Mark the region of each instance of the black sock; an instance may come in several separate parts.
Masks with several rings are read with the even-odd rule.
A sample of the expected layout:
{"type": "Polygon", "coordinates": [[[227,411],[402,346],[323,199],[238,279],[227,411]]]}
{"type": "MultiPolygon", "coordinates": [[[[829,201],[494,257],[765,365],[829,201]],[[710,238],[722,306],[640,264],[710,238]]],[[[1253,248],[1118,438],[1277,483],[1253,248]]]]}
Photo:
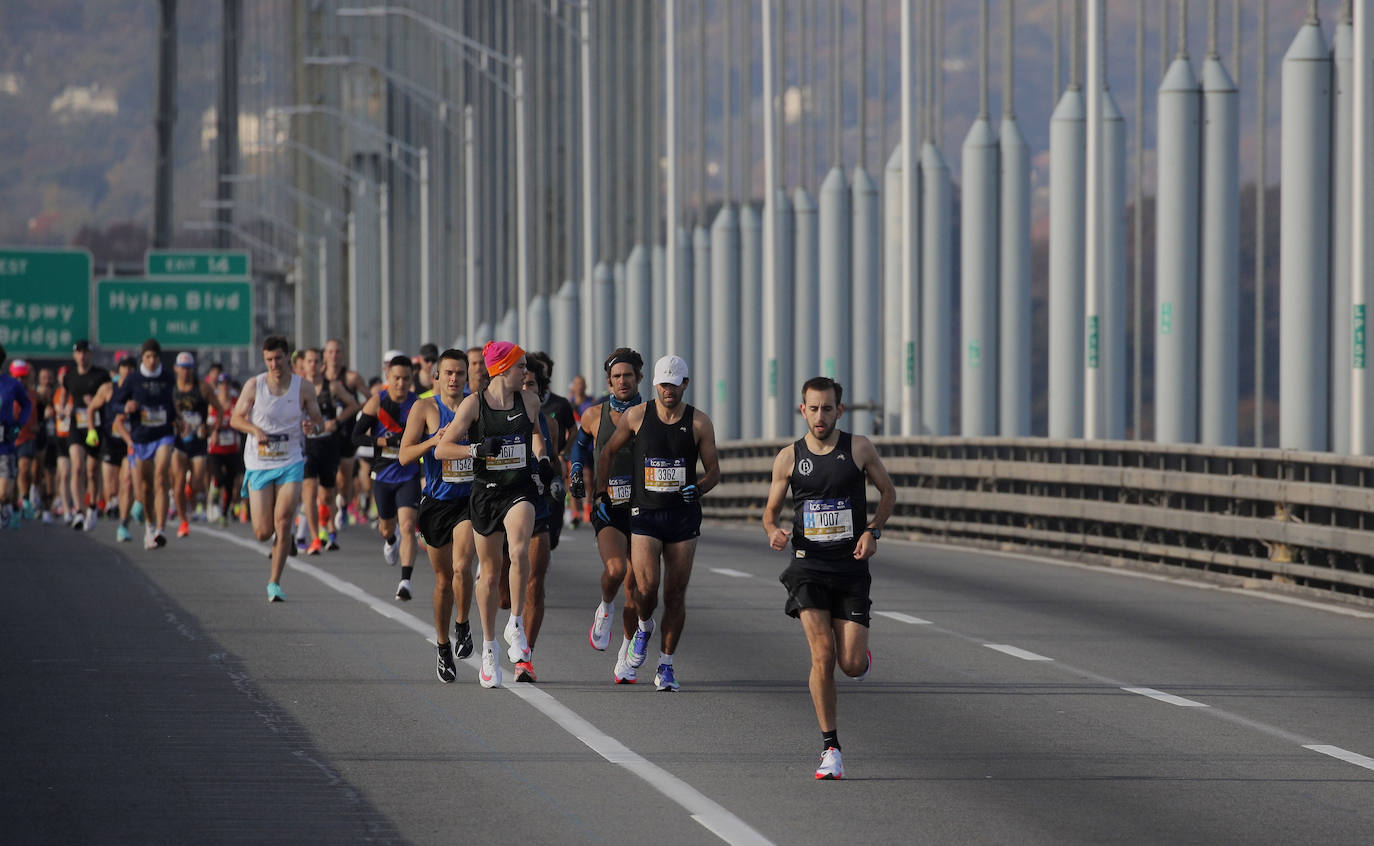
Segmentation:
{"type": "Polygon", "coordinates": [[[838,731],[833,731],[823,732],[823,750],[833,748],[839,751],[840,747],[838,740],[838,731]]]}
{"type": "Polygon", "coordinates": [[[401,570],[402,580],[408,580],[411,578],[413,571],[413,566],[402,566],[401,570]]]}
{"type": "Polygon", "coordinates": [[[393,546],[396,542],[396,536],[397,535],[393,534],[385,538],[386,543],[393,546]]]}

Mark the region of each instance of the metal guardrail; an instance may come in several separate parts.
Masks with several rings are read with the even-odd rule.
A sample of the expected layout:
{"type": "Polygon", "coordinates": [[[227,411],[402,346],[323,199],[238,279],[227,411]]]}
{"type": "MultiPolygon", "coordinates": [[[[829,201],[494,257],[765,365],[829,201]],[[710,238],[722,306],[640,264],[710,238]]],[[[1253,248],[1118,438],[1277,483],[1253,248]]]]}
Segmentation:
{"type": "MultiPolygon", "coordinates": [[[[1126,441],[1053,440],[1028,438],[877,437],[873,440],[897,488],[897,504],[887,530],[915,539],[1019,550],[1052,550],[1059,556],[1091,561],[1176,567],[1330,593],[1374,604],[1374,458],[1269,449],[1225,448],[1126,441]]],[[[759,520],[765,503],[773,459],[785,441],[734,441],[720,445],[722,482],[703,502],[704,515],[718,520],[759,520]]],[[[870,509],[877,503],[876,491],[870,490],[870,509]]]]}

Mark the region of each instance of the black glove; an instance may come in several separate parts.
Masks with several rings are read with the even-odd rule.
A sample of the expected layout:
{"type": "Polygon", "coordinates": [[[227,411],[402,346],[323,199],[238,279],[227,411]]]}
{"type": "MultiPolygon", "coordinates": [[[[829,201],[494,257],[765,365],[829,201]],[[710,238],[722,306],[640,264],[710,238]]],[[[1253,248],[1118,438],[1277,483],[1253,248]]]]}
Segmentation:
{"type": "Polygon", "coordinates": [[[546,456],[539,459],[537,470],[542,484],[547,488],[554,478],[558,476],[557,472],[554,469],[551,460],[546,456]]]}
{"type": "Polygon", "coordinates": [[[502,439],[498,436],[493,435],[485,438],[481,441],[471,447],[471,453],[473,457],[484,460],[494,455],[499,455],[502,448],[502,439]]]}
{"type": "Polygon", "coordinates": [[[574,499],[584,499],[586,495],[585,479],[583,473],[583,467],[581,463],[572,463],[569,476],[570,484],[570,493],[574,499]]]}
{"type": "Polygon", "coordinates": [[[565,491],[561,477],[555,476],[549,486],[549,495],[550,499],[555,501],[561,505],[564,499],[565,491]]]}
{"type": "Polygon", "coordinates": [[[387,447],[399,448],[401,444],[403,436],[403,433],[388,433],[386,440],[387,447]]]}
{"type": "Polygon", "coordinates": [[[610,495],[604,491],[598,495],[598,502],[595,511],[595,515],[604,523],[611,523],[611,515],[610,510],[612,506],[610,495]]]}

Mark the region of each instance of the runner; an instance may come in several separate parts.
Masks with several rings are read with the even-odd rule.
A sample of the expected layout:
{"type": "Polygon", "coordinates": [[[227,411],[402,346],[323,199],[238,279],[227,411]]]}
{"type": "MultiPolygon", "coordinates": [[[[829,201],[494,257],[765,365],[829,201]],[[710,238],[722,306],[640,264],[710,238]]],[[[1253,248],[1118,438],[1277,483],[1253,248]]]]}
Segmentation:
{"type": "Polygon", "coordinates": [[[74,369],[69,369],[62,383],[72,407],[70,427],[66,448],[70,463],[69,492],[76,510],[85,509],[84,515],[73,513],[72,528],[93,530],[97,520],[96,502],[99,489],[99,447],[88,444],[88,438],[93,427],[88,409],[100,387],[111,382],[111,375],[106,369],[93,366],[89,342],[82,338],[73,344],[74,369]]]}
{"type": "Polygon", "coordinates": [[[25,359],[14,359],[9,366],[9,375],[21,383],[31,410],[26,421],[20,428],[14,442],[18,468],[16,497],[19,507],[11,518],[11,528],[18,528],[20,515],[27,520],[35,519],[36,508],[33,498],[41,452],[39,442],[41,437],[44,406],[34,387],[34,375],[31,367],[25,359]]]}
{"type": "Polygon", "coordinates": [[[232,410],[236,404],[238,394],[232,390],[232,383],[228,375],[222,372],[215,379],[215,403],[211,405],[209,412],[210,435],[207,448],[209,472],[214,492],[214,501],[207,506],[207,514],[222,527],[226,526],[236,504],[240,501],[239,481],[244,472],[242,437],[232,425],[232,410]]]}
{"type": "Polygon", "coordinates": [[[52,510],[62,497],[58,492],[59,488],[54,482],[58,466],[58,438],[56,433],[55,390],[54,371],[50,368],[40,368],[38,372],[36,395],[43,408],[39,437],[39,454],[35,461],[35,472],[37,487],[36,496],[31,496],[35,509],[44,523],[50,523],[53,519],[52,510]]]}
{"type": "Polygon", "coordinates": [[[156,339],[150,338],[142,344],[140,367],[121,382],[111,402],[115,412],[113,427],[129,446],[129,459],[137,497],[146,518],[144,546],[148,549],[162,548],[167,543],[164,531],[168,513],[171,460],[175,438],[173,426],[176,416],[174,397],[175,382],[161,364],[161,347],[156,339]],[[132,429],[128,426],[131,415],[134,421],[132,429]]]}
{"type": "MultiPolygon", "coordinates": [[[[597,403],[586,394],[586,379],[581,375],[576,375],[570,383],[568,400],[573,409],[575,422],[580,423],[582,415],[586,409],[597,403]]],[[[572,512],[571,521],[572,527],[576,530],[587,515],[586,503],[583,497],[573,495],[571,491],[571,482],[569,482],[570,505],[572,512]]],[[[590,464],[594,458],[583,463],[590,464]]]]}
{"type": "MultiPolygon", "coordinates": [[[[472,569],[474,546],[469,510],[473,473],[472,458],[441,461],[434,456],[434,448],[440,443],[461,402],[467,379],[467,362],[464,352],[450,348],[440,355],[431,378],[437,395],[419,399],[408,417],[400,451],[400,463],[409,466],[422,458],[426,485],[418,510],[417,522],[435,573],[433,605],[437,653],[436,673],[441,682],[450,683],[456,679],[455,657],[462,661],[474,651],[469,622],[473,584],[472,569]],[[455,615],[454,640],[458,643],[456,656],[448,635],[449,620],[455,615]]],[[[466,435],[460,435],[458,442],[466,444],[466,435]]]]}
{"type": "Polygon", "coordinates": [[[174,397],[177,413],[175,450],[173,456],[173,491],[180,520],[177,531],[178,538],[189,536],[190,531],[189,521],[197,501],[203,502],[206,493],[207,477],[208,418],[210,409],[217,403],[211,388],[197,378],[195,371],[196,361],[193,353],[184,351],[177,355],[174,366],[176,383],[174,397]]]}
{"type": "Polygon", "coordinates": [[[834,670],[836,662],[849,677],[862,681],[872,665],[867,640],[871,606],[869,561],[895,504],[895,489],[872,443],[865,437],[838,430],[837,423],[844,410],[841,385],[826,377],[814,377],[803,384],[800,409],[807,423],[807,434],[781,450],[776,457],[762,523],[772,549],[785,550],[790,536],[795,558],[779,579],[789,591],[784,613],[801,620],[811,655],[809,688],[824,744],[816,779],[842,779],[843,765],[838,735],[834,670]],[[776,519],[789,485],[793,500],[793,530],[780,529],[776,519]],[[874,519],[867,521],[866,479],[881,492],[874,519]],[[866,525],[856,534],[855,526],[866,525]]]}
{"type": "MultiPolygon", "coordinates": [[[[551,390],[554,362],[546,352],[535,352],[530,355],[531,359],[540,363],[547,374],[541,383],[545,386],[540,390],[541,410],[545,416],[557,429],[555,443],[551,448],[551,455],[559,459],[555,465],[564,475],[567,471],[567,464],[562,459],[570,454],[574,432],[578,423],[573,409],[567,398],[554,394],[551,390]]],[[[552,512],[550,518],[550,550],[556,550],[559,544],[567,506],[565,493],[568,481],[565,475],[559,476],[559,485],[551,485],[549,493],[552,512]]]]}
{"type": "Polygon", "coordinates": [[[84,529],[84,505],[77,507],[72,495],[71,484],[71,464],[67,450],[71,434],[73,407],[70,396],[64,385],[69,368],[64,364],[58,371],[57,386],[53,396],[52,411],[52,434],[57,445],[55,504],[61,504],[65,525],[72,526],[78,513],[82,514],[82,524],[84,529]]]}
{"type": "MultiPolygon", "coordinates": [[[[336,481],[334,529],[339,532],[347,524],[351,512],[355,522],[363,522],[354,506],[357,445],[353,444],[352,433],[356,420],[349,418],[340,421],[338,434],[340,458],[336,481]]],[[[361,400],[367,396],[367,385],[359,373],[348,368],[344,362],[341,342],[337,339],[329,339],[324,346],[324,377],[331,382],[340,382],[352,394],[354,402],[361,408],[361,400]]]]}
{"type": "Polygon", "coordinates": [[[19,469],[16,444],[21,431],[28,423],[34,412],[28,393],[23,384],[3,368],[7,357],[4,347],[0,345],[0,528],[19,528],[18,501],[18,481],[19,469]]]}
{"type": "Polygon", "coordinates": [[[420,354],[413,359],[414,369],[414,389],[421,398],[432,397],[435,391],[434,374],[437,370],[439,351],[436,345],[432,343],[426,343],[421,346],[420,354]]]}
{"type": "Polygon", "coordinates": [[[481,571],[476,590],[484,637],[483,659],[479,681],[484,688],[501,686],[500,664],[496,654],[496,620],[503,544],[508,543],[512,558],[510,570],[511,614],[504,632],[512,664],[530,660],[530,654],[522,616],[526,575],[529,571],[529,546],[535,517],[534,500],[542,494],[530,472],[538,459],[538,478],[546,486],[556,474],[548,460],[548,446],[533,424],[538,414],[538,398],[531,392],[521,390],[527,366],[523,350],[511,342],[489,342],[484,349],[484,364],[491,381],[486,388],[464,399],[435,453],[440,460],[475,457],[474,486],[470,507],[481,571]],[[459,445],[458,437],[467,432],[474,446],[459,445]]]}
{"type": "MultiPolygon", "coordinates": [[[[653,615],[658,603],[658,587],[662,576],[664,608],[659,661],[654,681],[658,691],[678,691],[673,658],[685,621],[685,598],[701,523],[700,498],[718,483],[720,476],[713,425],[708,416],[681,401],[690,381],[686,361],[672,354],[659,359],[654,366],[655,401],[630,408],[621,416],[614,434],[598,456],[597,466],[615,468],[617,452],[633,442],[631,510],[631,566],[634,576],[634,600],[639,620],[627,654],[627,664],[636,669],[644,663],[654,626],[653,615]],[[705,471],[698,480],[698,457],[705,471]]],[[[607,478],[604,488],[598,478],[598,501],[609,513],[613,492],[607,478]]]]}
{"type": "Polygon", "coordinates": [[[113,426],[115,411],[110,404],[118,387],[129,378],[139,363],[131,356],[118,357],[115,378],[99,387],[88,408],[88,414],[91,424],[85,442],[87,446],[98,448],[103,489],[106,495],[107,515],[117,514],[119,522],[115,538],[120,542],[130,542],[132,538],[128,525],[137,504],[141,516],[141,506],[134,500],[132,472],[128,458],[128,446],[122,438],[116,436],[113,426]]]}
{"type": "Polygon", "coordinates": [[[305,476],[302,488],[303,502],[310,538],[307,554],[318,555],[324,549],[338,551],[337,532],[330,514],[331,494],[336,488],[340,458],[340,440],[338,436],[340,421],[352,421],[360,408],[352,394],[343,384],[324,375],[324,355],[322,349],[312,348],[306,351],[304,359],[304,376],[314,387],[321,416],[325,422],[323,429],[307,436],[305,447],[305,476]]]}
{"type": "Polygon", "coordinates": [[[233,428],[247,435],[243,491],[249,498],[254,534],[262,543],[276,535],[271,554],[270,579],[266,588],[269,602],[279,602],[285,599],[280,583],[289,547],[293,544],[291,524],[298,507],[300,487],[304,474],[304,433],[323,428],[313,385],[289,371],[289,347],[285,337],[271,336],[264,341],[261,353],[267,371],[247,381],[234,408],[231,420],[233,428]]]}
{"type": "Polygon", "coordinates": [[[601,603],[595,612],[588,640],[594,650],[605,651],[610,644],[616,594],[625,583],[625,604],[622,616],[623,636],[613,672],[615,684],[632,684],[637,682],[637,670],[628,664],[627,653],[639,619],[633,602],[634,582],[629,566],[630,546],[630,503],[634,470],[632,448],[623,448],[617,453],[615,464],[609,468],[595,465],[595,457],[606,447],[624,413],[643,402],[639,389],[642,378],[643,358],[636,350],[621,347],[608,356],[603,366],[611,396],[604,402],[588,407],[582,416],[573,450],[570,490],[575,500],[583,499],[588,486],[594,491],[610,486],[611,504],[596,508],[592,516],[597,545],[603,564],[601,579],[601,603]]]}
{"type": "Polygon", "coordinates": [[[399,464],[399,449],[408,416],[418,397],[410,389],[413,363],[402,353],[390,358],[386,371],[385,388],[365,402],[353,433],[354,442],[360,446],[374,445],[375,454],[370,475],[378,518],[377,529],[384,541],[383,555],[387,565],[395,565],[399,559],[401,563],[401,578],[396,591],[396,600],[407,601],[411,599],[411,578],[416,550],[415,531],[420,492],[419,467],[399,464]]]}
{"type": "Polygon", "coordinates": [[[471,347],[466,350],[468,365],[468,376],[467,395],[477,393],[486,388],[490,380],[490,375],[487,371],[482,347],[471,347]]]}

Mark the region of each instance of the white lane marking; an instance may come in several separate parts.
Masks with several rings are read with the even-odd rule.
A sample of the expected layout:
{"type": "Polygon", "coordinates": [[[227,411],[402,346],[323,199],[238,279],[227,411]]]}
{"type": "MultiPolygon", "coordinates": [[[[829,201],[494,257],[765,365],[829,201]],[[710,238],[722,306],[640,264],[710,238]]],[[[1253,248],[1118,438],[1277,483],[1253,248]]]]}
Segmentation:
{"type": "Polygon", "coordinates": [[[909,615],[900,612],[880,611],[873,611],[874,615],[888,618],[900,622],[915,625],[933,625],[932,621],[927,620],[909,615]]]}
{"type": "Polygon", "coordinates": [[[753,578],[752,574],[737,570],[726,568],[709,568],[710,572],[715,573],[729,577],[738,578],[753,578]]]}
{"type": "Polygon", "coordinates": [[[1204,703],[1170,694],[1152,688],[1142,687],[1122,687],[1121,689],[1127,692],[1144,696],[1166,703],[1182,707],[1199,707],[1204,708],[1211,707],[1204,703]]]}
{"type": "MultiPolygon", "coordinates": [[[[751,846],[772,846],[771,841],[725,808],[702,794],[690,785],[639,755],[577,714],[545,691],[532,687],[513,685],[503,689],[521,698],[609,762],[622,767],[637,776],[688,812],[691,818],[727,843],[751,846]]],[[[310,564],[288,559],[287,566],[313,578],[412,630],[434,643],[433,625],[365,591],[356,585],[310,564]]],[[[262,544],[207,527],[202,531],[262,555],[262,544]]],[[[461,662],[476,670],[480,669],[480,659],[475,655],[461,662]]]]}
{"type": "Polygon", "coordinates": [[[1316,744],[1305,744],[1304,748],[1342,760],[1370,770],[1374,770],[1374,758],[1367,757],[1332,745],[1316,744]]]}
{"type": "Polygon", "coordinates": [[[982,645],[990,649],[1027,661],[1042,661],[1049,662],[1055,660],[1014,646],[1003,644],[998,644],[984,643],[982,645]]]}

